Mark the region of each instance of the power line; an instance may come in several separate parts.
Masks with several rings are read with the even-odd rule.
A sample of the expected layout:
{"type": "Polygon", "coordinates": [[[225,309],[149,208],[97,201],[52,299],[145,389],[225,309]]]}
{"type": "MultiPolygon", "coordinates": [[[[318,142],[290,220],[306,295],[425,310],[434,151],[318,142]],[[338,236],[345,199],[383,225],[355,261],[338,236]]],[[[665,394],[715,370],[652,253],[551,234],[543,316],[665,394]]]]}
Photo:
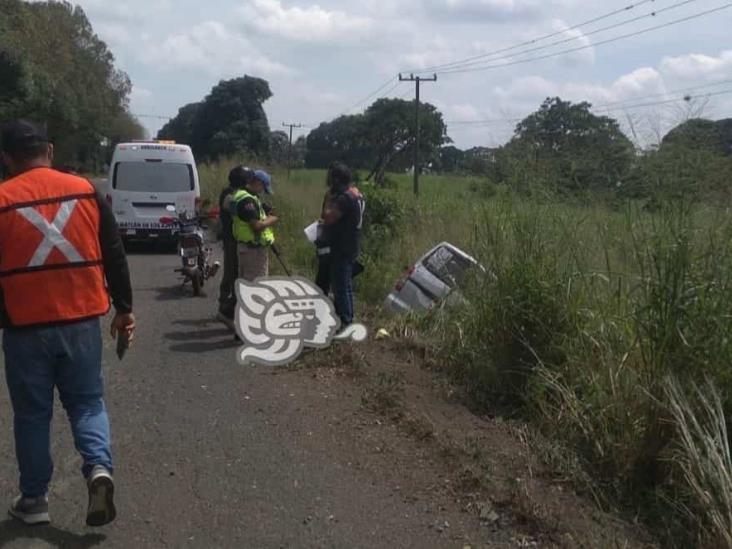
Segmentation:
{"type": "Polygon", "coordinates": [[[656,0],[644,0],[638,3],[629,5],[625,7],[571,26],[527,41],[487,53],[448,63],[425,68],[415,72],[419,72],[438,71],[456,64],[460,64],[482,58],[488,56],[492,56],[535,44],[539,42],[565,33],[578,28],[598,22],[624,12],[632,10],[645,4],[654,2],[656,0]]]}
{"type": "Polygon", "coordinates": [[[732,79],[728,79],[710,83],[667,91],[649,95],[631,98],[619,101],[596,105],[593,105],[593,108],[604,108],[619,105],[626,103],[630,103],[658,97],[664,97],[673,94],[688,92],[715,86],[732,83],[732,79]]]}
{"type": "Polygon", "coordinates": [[[477,66],[486,61],[494,62],[513,58],[534,52],[549,49],[559,45],[575,41],[604,32],[625,26],[648,18],[652,18],[664,13],[698,1],[699,0],[684,0],[662,9],[638,16],[576,36],[569,37],[552,43],[521,51],[505,56],[497,57],[487,54],[485,54],[483,59],[467,62],[459,63],[455,63],[453,67],[446,69],[451,71],[459,68],[464,69],[473,66],[477,66]],[[492,56],[492,59],[484,59],[492,56]]]}
{"type": "Polygon", "coordinates": [[[447,70],[438,73],[445,75],[480,71],[511,66],[555,57],[611,43],[641,35],[650,32],[675,25],[692,20],[724,10],[732,7],[732,3],[727,3],[715,8],[701,12],[682,18],[623,35],[601,41],[594,44],[589,44],[540,56],[525,59],[521,59],[505,63],[490,65],[492,64],[471,68],[447,70]]]}
{"type": "Polygon", "coordinates": [[[162,115],[149,114],[145,114],[129,113],[133,116],[137,118],[148,118],[153,119],[170,120],[175,117],[162,115]]]}
{"type": "Polygon", "coordinates": [[[382,97],[386,97],[392,93],[396,88],[400,86],[402,82],[401,81],[397,81],[394,85],[385,92],[381,94],[373,100],[375,101],[382,98],[382,97]]]}
{"type": "MultiPolygon", "coordinates": [[[[631,108],[633,103],[659,97],[666,97],[673,94],[679,94],[732,83],[732,79],[727,79],[714,82],[693,86],[671,90],[655,94],[651,94],[603,104],[592,104],[591,109],[605,109],[609,107],[620,106],[630,103],[631,108]]],[[[448,120],[445,124],[454,125],[469,125],[492,124],[511,122],[519,122],[523,118],[506,118],[504,119],[489,119],[467,120],[448,120]]],[[[692,98],[707,97],[707,93],[695,96],[689,96],[692,98]]],[[[671,101],[676,101],[684,99],[683,97],[671,101]]]]}
{"type": "MultiPolygon", "coordinates": [[[[337,117],[343,116],[352,111],[357,107],[373,99],[374,101],[387,96],[392,93],[395,89],[401,85],[401,81],[398,80],[397,77],[392,77],[373,92],[357,102],[347,109],[341,112],[337,117]],[[395,80],[397,79],[395,83],[385,91],[382,91],[395,80]]],[[[314,127],[318,125],[318,122],[314,122],[309,126],[303,126],[306,127],[314,127]]]]}
{"type": "Polygon", "coordinates": [[[693,95],[689,95],[679,98],[661,101],[628,105],[622,105],[614,107],[603,107],[603,109],[609,112],[623,110],[631,110],[639,108],[643,108],[679,102],[680,101],[689,101],[693,99],[706,98],[729,94],[732,93],[732,89],[729,89],[705,94],[693,95]]]}
{"type": "MultiPolygon", "coordinates": [[[[360,100],[344,111],[342,112],[340,116],[344,115],[348,113],[357,107],[364,103],[365,103],[378,94],[385,88],[391,84],[397,77],[393,76],[373,92],[364,98],[360,100]]],[[[398,80],[397,83],[392,89],[399,85],[398,80]]]]}
{"type": "MultiPolygon", "coordinates": [[[[601,109],[609,112],[639,109],[663,105],[696,99],[714,97],[723,95],[732,94],[732,89],[728,89],[702,94],[690,95],[659,101],[640,103],[625,105],[620,102],[616,104],[609,104],[601,106],[592,106],[591,109],[601,109]]],[[[447,127],[456,126],[463,126],[459,129],[467,129],[487,126],[489,125],[507,123],[516,123],[521,121],[525,118],[507,118],[505,119],[496,119],[453,121],[446,121],[447,127]]]]}

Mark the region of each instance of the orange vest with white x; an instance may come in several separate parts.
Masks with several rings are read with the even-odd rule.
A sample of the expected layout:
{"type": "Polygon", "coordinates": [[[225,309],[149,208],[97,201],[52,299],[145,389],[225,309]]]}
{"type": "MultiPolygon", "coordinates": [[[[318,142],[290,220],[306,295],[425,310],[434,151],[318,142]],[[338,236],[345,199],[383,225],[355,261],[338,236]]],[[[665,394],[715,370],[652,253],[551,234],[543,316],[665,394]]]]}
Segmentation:
{"type": "Polygon", "coordinates": [[[7,319],[12,327],[21,327],[69,322],[104,315],[111,308],[105,282],[101,249],[99,239],[100,217],[94,187],[85,179],[46,168],[35,168],[0,184],[0,282],[7,319]]]}

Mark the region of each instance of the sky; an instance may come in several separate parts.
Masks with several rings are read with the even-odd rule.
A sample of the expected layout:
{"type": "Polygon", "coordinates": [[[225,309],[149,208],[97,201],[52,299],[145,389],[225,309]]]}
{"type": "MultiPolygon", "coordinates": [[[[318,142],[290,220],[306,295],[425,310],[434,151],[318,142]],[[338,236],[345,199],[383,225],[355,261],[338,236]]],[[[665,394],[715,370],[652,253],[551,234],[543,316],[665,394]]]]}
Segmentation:
{"type": "Polygon", "coordinates": [[[396,80],[398,72],[431,75],[430,67],[473,58],[473,65],[449,65],[446,69],[471,69],[460,73],[438,68],[436,82],[421,83],[421,98],[440,108],[456,147],[497,146],[511,138],[517,121],[536,110],[547,96],[593,103],[595,113],[613,116],[636,144],[654,144],[671,127],[693,115],[716,119],[732,116],[732,3],[727,0],[460,0],[256,0],[78,0],[99,35],[114,53],[117,66],[128,73],[133,83],[130,108],[153,136],[165,121],[187,103],[201,100],[218,81],[246,74],[267,79],[274,96],[264,104],[272,130],[282,129],[282,123],[299,123],[306,127],[294,130],[296,137],[341,114],[360,112],[378,96],[414,98],[414,84],[396,80]],[[694,18],[697,14],[725,6],[723,10],[694,18]],[[669,24],[664,28],[643,32],[647,28],[669,24]]]}

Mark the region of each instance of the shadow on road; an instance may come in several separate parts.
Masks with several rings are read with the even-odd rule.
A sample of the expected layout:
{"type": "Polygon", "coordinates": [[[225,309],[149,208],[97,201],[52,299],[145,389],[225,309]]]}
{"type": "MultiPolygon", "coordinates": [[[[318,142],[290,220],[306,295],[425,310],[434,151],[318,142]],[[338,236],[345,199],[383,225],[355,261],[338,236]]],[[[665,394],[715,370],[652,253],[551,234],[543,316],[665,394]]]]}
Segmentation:
{"type": "MultiPolygon", "coordinates": [[[[196,354],[204,353],[228,349],[234,349],[242,345],[240,341],[234,339],[233,335],[229,331],[229,337],[223,340],[208,342],[197,341],[173,345],[170,346],[170,350],[174,352],[178,352],[196,354]]],[[[232,360],[235,360],[235,356],[232,354],[232,360]]]]}
{"type": "Polygon", "coordinates": [[[169,332],[162,336],[168,340],[182,343],[170,345],[170,350],[174,352],[193,353],[202,353],[235,348],[242,344],[234,338],[234,333],[229,329],[213,319],[187,319],[173,321],[172,324],[194,329],[169,332]]]}
{"type": "Polygon", "coordinates": [[[127,242],[125,245],[125,250],[127,255],[172,255],[177,253],[176,244],[167,242],[155,242],[151,243],[137,242],[127,242]]]}
{"type": "Polygon", "coordinates": [[[45,542],[53,547],[75,549],[85,549],[99,545],[106,540],[106,536],[101,534],[88,534],[80,535],[65,531],[52,526],[40,526],[30,527],[25,525],[14,519],[8,519],[0,522],[0,546],[10,543],[17,540],[37,540],[45,542]]]}
{"type": "Polygon", "coordinates": [[[184,286],[178,283],[178,285],[154,288],[157,293],[157,295],[155,299],[159,301],[171,301],[185,299],[199,299],[207,297],[207,293],[202,290],[200,296],[193,296],[190,285],[184,286]]]}
{"type": "Polygon", "coordinates": [[[182,341],[203,340],[228,336],[234,338],[232,333],[228,328],[222,327],[220,328],[215,328],[190,332],[171,332],[164,335],[165,338],[174,341],[182,341]]]}
{"type": "Polygon", "coordinates": [[[196,328],[207,327],[211,325],[221,326],[220,322],[213,318],[208,318],[206,319],[175,320],[171,322],[174,325],[187,326],[196,328]]]}

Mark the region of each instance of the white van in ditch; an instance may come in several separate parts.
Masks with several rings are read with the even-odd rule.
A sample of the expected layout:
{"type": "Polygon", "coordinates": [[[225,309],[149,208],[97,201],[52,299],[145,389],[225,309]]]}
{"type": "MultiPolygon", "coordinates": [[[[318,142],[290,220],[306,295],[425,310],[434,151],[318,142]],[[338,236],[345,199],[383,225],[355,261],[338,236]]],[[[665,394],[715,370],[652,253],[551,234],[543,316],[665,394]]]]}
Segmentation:
{"type": "Polygon", "coordinates": [[[199,180],[194,157],[189,146],[169,141],[147,141],[143,142],[120,143],[115,148],[110,167],[107,200],[111,203],[123,240],[158,240],[173,237],[174,231],[171,226],[160,223],[160,218],[169,216],[168,206],[172,204],[178,212],[186,211],[191,214],[195,212],[200,196],[199,180]]]}

